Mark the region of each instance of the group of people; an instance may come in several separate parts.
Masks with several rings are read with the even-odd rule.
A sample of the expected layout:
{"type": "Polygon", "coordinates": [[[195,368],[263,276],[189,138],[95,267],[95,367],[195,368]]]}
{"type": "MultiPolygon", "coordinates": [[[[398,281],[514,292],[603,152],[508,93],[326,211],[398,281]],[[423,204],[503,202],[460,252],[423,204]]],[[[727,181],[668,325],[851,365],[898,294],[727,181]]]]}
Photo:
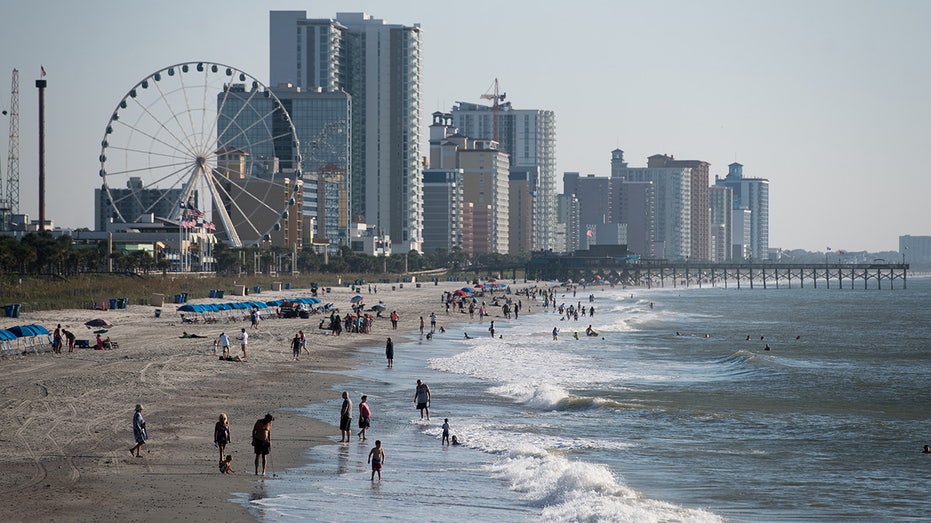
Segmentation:
{"type": "Polygon", "coordinates": [[[245,328],[241,328],[241,332],[237,339],[240,343],[242,355],[232,356],[230,348],[231,344],[229,336],[222,332],[214,342],[214,352],[220,351],[219,360],[242,362],[247,358],[247,351],[249,335],[245,328]]]}
{"type": "Polygon", "coordinates": [[[75,344],[75,335],[71,332],[62,328],[61,324],[58,324],[53,334],[52,348],[54,352],[60,354],[62,351],[64,343],[63,339],[67,339],[68,352],[73,352],[75,344]]]}
{"type": "MultiPolygon", "coordinates": [[[[343,400],[340,409],[340,419],[339,424],[341,436],[340,443],[349,443],[352,439],[352,415],[353,409],[351,400],[348,392],[344,391],[341,395],[343,400]]],[[[421,380],[417,379],[413,400],[420,413],[422,421],[425,417],[429,420],[429,409],[432,397],[429,386],[421,380]]],[[[366,432],[371,426],[372,413],[368,403],[368,396],[362,394],[359,405],[359,416],[357,437],[362,441],[366,441],[366,432]]],[[[385,452],[381,440],[376,440],[375,445],[371,450],[367,461],[371,464],[372,475],[370,479],[374,480],[376,473],[381,481],[381,472],[385,458],[385,452]]],[[[460,446],[460,440],[454,435],[450,436],[449,418],[445,418],[443,426],[442,444],[460,446]]]]}

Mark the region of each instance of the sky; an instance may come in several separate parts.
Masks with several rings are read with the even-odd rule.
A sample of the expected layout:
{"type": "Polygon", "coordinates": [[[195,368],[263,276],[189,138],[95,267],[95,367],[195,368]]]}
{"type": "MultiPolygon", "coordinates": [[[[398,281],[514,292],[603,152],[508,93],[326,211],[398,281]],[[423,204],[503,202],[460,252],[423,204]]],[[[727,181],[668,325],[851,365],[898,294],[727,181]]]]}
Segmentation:
{"type": "MultiPolygon", "coordinates": [[[[161,0],[157,2],[5,0],[0,7],[0,108],[9,109],[11,69],[20,70],[20,211],[38,218],[38,96],[34,81],[46,67],[46,215],[62,228],[93,227],[93,189],[99,187],[100,144],[109,116],[128,90],[145,77],[171,64],[201,60],[231,65],[267,82],[269,71],[269,10],[305,10],[310,18],[332,18],[339,12],[365,12],[394,24],[420,24],[423,31],[423,155],[432,111],[449,111],[456,101],[480,102],[496,78],[514,108],[554,110],[557,120],[557,189],[566,170],[609,177],[611,150],[621,148],[630,167],[646,166],[646,157],[658,153],[711,162],[711,183],[736,161],[744,165],[744,176],[770,180],[770,247],[789,249],[897,250],[899,235],[931,235],[931,175],[928,162],[931,127],[931,1],[787,0],[624,1],[474,0],[464,3],[412,1],[265,1],[161,0]]],[[[0,116],[0,166],[6,190],[8,116],[0,116]]]]}

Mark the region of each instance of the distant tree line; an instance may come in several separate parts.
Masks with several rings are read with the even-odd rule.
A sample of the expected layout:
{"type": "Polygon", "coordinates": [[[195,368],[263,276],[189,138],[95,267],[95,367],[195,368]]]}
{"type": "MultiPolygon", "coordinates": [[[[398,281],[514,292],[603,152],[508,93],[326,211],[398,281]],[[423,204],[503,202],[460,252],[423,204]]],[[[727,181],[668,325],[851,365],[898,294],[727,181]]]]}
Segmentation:
{"type": "MultiPolygon", "coordinates": [[[[108,254],[107,241],[76,245],[70,235],[54,237],[48,232],[26,234],[20,241],[10,236],[0,236],[0,276],[21,275],[60,275],[65,277],[78,274],[108,272],[111,264],[114,272],[148,274],[154,272],[166,273],[172,269],[172,261],[164,256],[155,257],[146,250],[132,251],[116,250],[108,254]]],[[[393,274],[443,268],[452,271],[475,271],[523,267],[529,259],[529,254],[515,255],[483,254],[471,258],[461,250],[448,251],[443,249],[427,254],[422,254],[415,251],[383,257],[357,253],[344,246],[337,253],[326,256],[307,248],[298,251],[295,269],[299,272],[393,274]]],[[[246,247],[239,249],[220,243],[215,246],[213,253],[217,273],[223,275],[260,272],[266,273],[278,270],[291,271],[292,251],[286,248],[273,246],[268,248],[246,247]]]]}

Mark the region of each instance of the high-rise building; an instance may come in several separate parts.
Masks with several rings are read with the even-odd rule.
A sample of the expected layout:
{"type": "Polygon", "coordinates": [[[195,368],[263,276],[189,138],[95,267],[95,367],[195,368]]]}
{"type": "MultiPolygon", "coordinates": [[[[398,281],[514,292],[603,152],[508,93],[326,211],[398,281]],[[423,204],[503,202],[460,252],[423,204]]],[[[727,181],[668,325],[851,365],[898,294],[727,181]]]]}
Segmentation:
{"type": "Polygon", "coordinates": [[[690,194],[691,227],[690,234],[690,258],[698,260],[711,260],[710,248],[711,244],[709,228],[709,208],[708,193],[710,170],[710,163],[699,160],[676,160],[672,155],[659,154],[648,157],[647,167],[683,167],[691,169],[690,194]]]}
{"type": "Polygon", "coordinates": [[[923,264],[931,262],[931,236],[923,235],[903,235],[899,237],[899,252],[902,256],[901,263],[918,264],[923,264]]]}
{"type": "Polygon", "coordinates": [[[594,233],[599,225],[611,223],[612,209],[612,200],[609,196],[611,192],[611,179],[607,177],[597,177],[592,174],[583,177],[577,172],[564,172],[563,177],[564,192],[568,194],[574,194],[579,201],[579,233],[578,244],[583,250],[593,243],[594,233]]]}
{"type": "MultiPolygon", "coordinates": [[[[725,178],[715,177],[715,186],[728,187],[733,190],[733,207],[735,211],[740,209],[749,211],[749,237],[745,239],[749,252],[744,256],[750,256],[756,259],[767,259],[769,252],[768,234],[769,230],[769,180],[761,178],[745,178],[742,171],[743,165],[735,162],[728,166],[729,170],[725,178]]],[[[736,245],[738,228],[736,211],[734,215],[733,241],[736,245]]]]}
{"type": "Polygon", "coordinates": [[[350,164],[355,172],[350,181],[351,189],[350,211],[354,221],[373,224],[380,233],[391,235],[393,250],[401,252],[422,249],[423,192],[420,155],[421,105],[422,36],[419,24],[411,26],[391,24],[363,13],[337,13],[335,19],[307,19],[305,11],[272,11],[270,15],[270,84],[274,85],[290,83],[303,89],[329,92],[344,91],[352,97],[352,119],[350,129],[350,164]]]}
{"type": "Polygon", "coordinates": [[[491,140],[476,140],[460,134],[452,124],[451,115],[435,111],[430,129],[430,165],[435,169],[457,169],[461,174],[463,203],[473,203],[472,229],[471,234],[474,253],[492,253],[507,254],[509,247],[509,184],[508,155],[497,148],[498,143],[491,140]],[[489,208],[490,214],[486,220],[485,213],[489,208]]]}
{"type": "Polygon", "coordinates": [[[554,247],[554,251],[570,253],[580,250],[579,237],[580,226],[579,215],[579,201],[573,193],[565,193],[557,195],[557,223],[561,224],[564,231],[563,236],[565,244],[560,246],[560,250],[554,247]]]}
{"type": "Polygon", "coordinates": [[[711,241],[712,246],[711,253],[711,260],[718,263],[732,260],[732,250],[733,240],[732,236],[733,220],[733,193],[730,188],[721,186],[711,186],[708,191],[709,197],[711,241]]]}
{"type": "Polygon", "coordinates": [[[612,178],[612,195],[614,214],[611,221],[627,225],[627,240],[628,252],[647,258],[655,258],[654,243],[654,206],[654,191],[652,182],[641,182],[627,181],[622,179],[612,178]]]}
{"type": "Polygon", "coordinates": [[[452,109],[453,122],[462,134],[477,139],[495,139],[495,130],[497,126],[499,150],[510,154],[510,168],[534,167],[538,169],[539,179],[535,185],[538,189],[534,207],[534,250],[548,250],[553,248],[555,239],[556,187],[556,156],[555,152],[556,134],[556,119],[554,111],[535,109],[519,110],[513,108],[509,101],[496,107],[463,102],[458,102],[452,109]]]}
{"type": "Polygon", "coordinates": [[[612,179],[621,178],[630,182],[650,182],[653,188],[654,210],[654,255],[672,259],[683,259],[691,256],[691,169],[687,167],[661,167],[631,168],[623,160],[623,152],[618,149],[612,152],[612,179]]]}
{"type": "Polygon", "coordinates": [[[449,252],[462,248],[463,178],[461,170],[456,168],[450,169],[424,169],[423,174],[424,199],[423,234],[423,253],[429,253],[443,248],[449,252]]]}
{"type": "Polygon", "coordinates": [[[509,252],[512,254],[529,253],[533,251],[534,225],[533,219],[536,197],[538,190],[535,184],[539,181],[538,169],[534,167],[519,167],[510,169],[509,180],[509,252]]]}

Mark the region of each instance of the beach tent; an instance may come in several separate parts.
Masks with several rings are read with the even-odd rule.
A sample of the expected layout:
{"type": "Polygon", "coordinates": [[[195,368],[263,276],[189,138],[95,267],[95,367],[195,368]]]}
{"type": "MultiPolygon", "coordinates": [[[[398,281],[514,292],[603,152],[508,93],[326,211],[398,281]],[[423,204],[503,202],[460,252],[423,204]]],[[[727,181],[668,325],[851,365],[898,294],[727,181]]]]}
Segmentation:
{"type": "Polygon", "coordinates": [[[350,299],[350,303],[355,304],[357,304],[363,302],[365,298],[363,296],[359,295],[355,295],[350,299]]]}

